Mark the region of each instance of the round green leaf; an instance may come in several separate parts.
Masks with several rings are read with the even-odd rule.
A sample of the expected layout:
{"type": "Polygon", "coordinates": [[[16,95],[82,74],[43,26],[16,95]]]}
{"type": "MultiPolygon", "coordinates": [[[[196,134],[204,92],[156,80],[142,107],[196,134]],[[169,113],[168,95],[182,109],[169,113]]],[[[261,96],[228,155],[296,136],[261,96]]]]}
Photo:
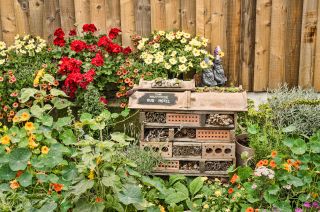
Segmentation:
{"type": "Polygon", "coordinates": [[[0,179],[3,180],[11,180],[15,178],[16,174],[16,172],[12,171],[9,166],[10,165],[6,164],[0,167],[0,179]]]}
{"type": "Polygon", "coordinates": [[[300,139],[295,139],[293,143],[293,147],[292,145],[291,150],[294,154],[301,155],[305,153],[307,149],[307,145],[306,145],[305,141],[299,138],[300,139]]]}
{"type": "Polygon", "coordinates": [[[24,148],[18,148],[11,151],[9,158],[9,165],[11,169],[12,170],[14,171],[23,170],[27,167],[27,163],[29,160],[32,154],[28,149],[24,148]]]}
{"type": "Polygon", "coordinates": [[[29,172],[25,172],[17,179],[21,186],[26,187],[32,184],[32,176],[29,172]]]}

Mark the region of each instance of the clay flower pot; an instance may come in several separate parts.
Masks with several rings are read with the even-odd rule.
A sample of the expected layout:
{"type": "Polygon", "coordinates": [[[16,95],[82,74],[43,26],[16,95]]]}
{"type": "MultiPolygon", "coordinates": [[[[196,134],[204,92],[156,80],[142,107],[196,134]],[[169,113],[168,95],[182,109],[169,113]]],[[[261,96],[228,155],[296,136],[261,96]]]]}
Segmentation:
{"type": "Polygon", "coordinates": [[[253,149],[249,147],[249,142],[248,135],[246,134],[241,134],[236,136],[236,152],[237,166],[246,165],[247,160],[253,157],[254,155],[254,151],[253,149]],[[247,156],[247,159],[245,160],[241,158],[241,155],[246,152],[247,156]]]}

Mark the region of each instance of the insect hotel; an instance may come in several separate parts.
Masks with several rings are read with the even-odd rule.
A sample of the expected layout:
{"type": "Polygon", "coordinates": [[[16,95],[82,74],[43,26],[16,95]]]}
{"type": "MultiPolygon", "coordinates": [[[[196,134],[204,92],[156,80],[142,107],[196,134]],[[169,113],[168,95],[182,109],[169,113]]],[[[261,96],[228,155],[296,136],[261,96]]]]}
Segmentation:
{"type": "Polygon", "coordinates": [[[169,175],[172,173],[178,173],[193,176],[225,176],[229,167],[236,163],[235,136],[235,129],[237,122],[237,112],[247,110],[247,94],[243,91],[234,93],[220,92],[213,91],[209,92],[197,91],[194,81],[164,80],[147,81],[141,80],[138,86],[134,88],[135,92],[130,96],[129,103],[129,108],[140,110],[141,135],[140,147],[146,150],[152,150],[160,153],[166,162],[159,165],[154,171],[154,175],[169,175]]]}

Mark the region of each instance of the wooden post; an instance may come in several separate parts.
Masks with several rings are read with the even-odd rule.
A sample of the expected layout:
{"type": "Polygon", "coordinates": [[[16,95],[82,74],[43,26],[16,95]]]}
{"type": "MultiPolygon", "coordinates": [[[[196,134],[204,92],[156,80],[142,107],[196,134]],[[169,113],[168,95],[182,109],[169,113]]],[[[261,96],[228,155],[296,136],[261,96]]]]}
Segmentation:
{"type": "Polygon", "coordinates": [[[286,23],[287,11],[286,0],[278,0],[272,2],[271,23],[270,47],[269,70],[269,84],[268,89],[276,89],[284,83],[285,75],[285,40],[290,39],[286,33],[286,23]]]}
{"type": "Polygon", "coordinates": [[[136,13],[136,30],[137,34],[141,35],[146,37],[150,35],[151,31],[151,15],[150,0],[137,0],[136,13]]]}
{"type": "Polygon", "coordinates": [[[60,9],[61,23],[62,28],[66,31],[66,33],[72,29],[76,28],[75,27],[74,25],[75,23],[75,12],[74,1],[72,0],[59,0],[60,9]]]}
{"type": "Polygon", "coordinates": [[[305,88],[311,87],[313,83],[313,71],[315,60],[315,48],[316,42],[317,20],[317,16],[318,0],[305,0],[303,6],[302,28],[301,39],[300,59],[299,72],[299,85],[305,88]]]}
{"type": "Polygon", "coordinates": [[[299,65],[299,61],[301,34],[302,12],[303,8],[303,0],[291,0],[287,2],[288,9],[287,18],[286,16],[287,21],[286,34],[289,38],[285,38],[286,42],[285,47],[286,47],[285,56],[285,80],[289,87],[298,86],[299,65]]]}
{"type": "Polygon", "coordinates": [[[74,0],[75,13],[75,17],[76,23],[75,23],[77,27],[79,32],[82,32],[82,28],[84,24],[88,24],[91,23],[90,16],[90,1],[88,0],[74,0]]]}
{"type": "Polygon", "coordinates": [[[317,31],[316,44],[315,61],[314,72],[313,85],[316,91],[319,92],[320,92],[320,4],[318,4],[318,11],[317,20],[318,18],[317,25],[317,31]]]}
{"type": "Polygon", "coordinates": [[[242,11],[241,18],[241,37],[240,48],[241,68],[239,80],[244,89],[248,90],[252,90],[253,84],[252,80],[253,80],[254,57],[255,39],[255,22],[256,0],[242,0],[241,11],[242,11]]]}
{"type": "Polygon", "coordinates": [[[166,30],[179,30],[181,27],[181,21],[180,8],[181,8],[180,4],[180,0],[166,0],[165,3],[165,8],[166,30]]]}
{"type": "Polygon", "coordinates": [[[196,4],[196,35],[198,35],[204,37],[205,35],[205,0],[198,0],[196,4]]]}
{"type": "Polygon", "coordinates": [[[271,0],[257,0],[256,13],[256,28],[255,43],[254,76],[254,80],[253,91],[265,91],[267,90],[269,74],[268,75],[269,66],[269,62],[270,32],[271,10],[271,0]]]}
{"type": "Polygon", "coordinates": [[[90,3],[90,12],[91,16],[90,19],[91,23],[95,24],[95,25],[100,33],[101,34],[105,33],[106,31],[106,12],[105,1],[103,0],[91,0],[90,3]]]}
{"type": "Polygon", "coordinates": [[[234,85],[238,85],[238,84],[240,65],[239,66],[240,59],[239,54],[240,56],[240,17],[241,13],[240,8],[240,0],[228,0],[228,31],[227,35],[228,45],[228,52],[227,50],[228,58],[228,71],[227,73],[228,83],[234,85]]]}
{"type": "Polygon", "coordinates": [[[43,37],[43,28],[44,8],[44,2],[41,0],[29,0],[29,4],[30,18],[29,22],[30,28],[30,33],[33,35],[37,35],[43,37]]]}
{"type": "Polygon", "coordinates": [[[17,33],[20,34],[29,34],[29,2],[25,0],[23,1],[17,1],[15,0],[14,3],[14,9],[16,20],[17,33]]]}
{"type": "Polygon", "coordinates": [[[215,47],[219,45],[222,49],[224,52],[226,48],[225,37],[226,36],[225,31],[225,10],[224,5],[225,7],[224,0],[218,0],[214,2],[216,3],[212,9],[211,24],[211,42],[212,52],[213,52],[215,47]]]}
{"type": "Polygon", "coordinates": [[[0,3],[1,17],[2,31],[3,41],[7,43],[7,44],[11,44],[13,43],[16,32],[16,23],[14,10],[14,6],[13,1],[9,0],[1,0],[0,3]]]}
{"type": "Polygon", "coordinates": [[[196,33],[196,10],[195,12],[196,5],[196,1],[194,0],[184,0],[182,1],[181,2],[181,29],[186,32],[190,33],[191,35],[195,35],[196,33]]]}
{"type": "Polygon", "coordinates": [[[165,0],[150,0],[151,8],[151,31],[160,30],[165,30],[166,24],[166,17],[165,4],[165,0]]]}
{"type": "Polygon", "coordinates": [[[132,0],[121,0],[120,3],[121,14],[121,18],[122,38],[122,45],[127,46],[127,45],[131,45],[131,37],[129,37],[135,33],[135,14],[134,10],[135,2],[132,0]]]}
{"type": "Polygon", "coordinates": [[[48,41],[52,41],[53,39],[53,34],[56,28],[62,27],[61,26],[61,22],[59,10],[59,1],[57,0],[46,0],[44,4],[45,7],[44,12],[43,24],[44,28],[43,33],[44,38],[48,40],[48,41]]]}
{"type": "Polygon", "coordinates": [[[120,0],[106,0],[105,4],[106,6],[106,27],[107,33],[110,29],[111,28],[115,27],[119,27],[121,26],[120,13],[120,0]]]}

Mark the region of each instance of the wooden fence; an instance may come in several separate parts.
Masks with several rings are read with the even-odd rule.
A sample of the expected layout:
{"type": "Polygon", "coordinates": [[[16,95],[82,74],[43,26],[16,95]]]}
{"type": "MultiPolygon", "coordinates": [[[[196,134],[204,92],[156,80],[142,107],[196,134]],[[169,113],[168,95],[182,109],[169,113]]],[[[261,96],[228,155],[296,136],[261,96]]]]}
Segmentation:
{"type": "Polygon", "coordinates": [[[320,0],[315,0],[0,0],[0,13],[1,17],[0,32],[0,39],[9,43],[13,41],[15,34],[29,33],[39,35],[51,41],[54,29],[61,26],[65,30],[87,23],[94,23],[102,32],[114,26],[122,27],[122,41],[124,45],[130,44],[130,35],[137,33],[145,36],[154,30],[167,30],[180,29],[196,35],[204,36],[210,40],[210,47],[211,51],[217,44],[221,46],[225,53],[224,64],[229,82],[235,85],[243,85],[246,89],[256,91],[264,91],[268,88],[272,89],[285,82],[291,86],[315,87],[320,92],[320,20],[320,0]]]}

